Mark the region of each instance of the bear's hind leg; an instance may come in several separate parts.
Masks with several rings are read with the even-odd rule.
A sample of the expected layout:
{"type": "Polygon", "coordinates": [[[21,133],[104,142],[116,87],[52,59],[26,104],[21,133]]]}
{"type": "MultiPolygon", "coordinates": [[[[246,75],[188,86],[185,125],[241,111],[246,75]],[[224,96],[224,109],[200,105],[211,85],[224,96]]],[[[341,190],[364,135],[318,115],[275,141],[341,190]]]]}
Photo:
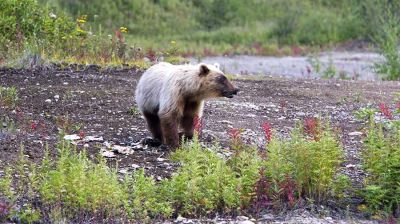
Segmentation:
{"type": "Polygon", "coordinates": [[[176,116],[165,116],[161,117],[160,116],[160,121],[162,133],[163,133],[163,143],[174,148],[178,148],[179,146],[179,138],[178,129],[177,120],[176,116]]]}
{"type": "Polygon", "coordinates": [[[160,120],[157,114],[147,113],[149,112],[145,112],[143,113],[149,129],[152,134],[155,141],[159,141],[161,144],[162,140],[162,132],[160,124],[160,120]]]}

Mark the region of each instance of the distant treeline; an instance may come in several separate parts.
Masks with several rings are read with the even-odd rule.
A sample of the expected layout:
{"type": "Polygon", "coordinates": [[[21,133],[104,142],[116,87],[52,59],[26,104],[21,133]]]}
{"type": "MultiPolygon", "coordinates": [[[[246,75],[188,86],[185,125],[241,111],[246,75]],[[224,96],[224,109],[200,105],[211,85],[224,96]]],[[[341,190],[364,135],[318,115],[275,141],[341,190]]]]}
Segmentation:
{"type": "Polygon", "coordinates": [[[305,44],[310,45],[332,43],[353,39],[370,40],[372,36],[380,32],[381,23],[384,23],[388,14],[395,14],[400,12],[400,0],[67,0],[39,0],[41,4],[46,4],[51,7],[60,9],[75,17],[88,14],[88,21],[96,31],[108,31],[117,29],[121,26],[127,27],[131,35],[159,37],[165,35],[172,35],[179,36],[185,39],[196,39],[200,41],[223,42],[231,44],[242,41],[235,38],[231,38],[226,34],[222,39],[218,35],[206,36],[204,32],[214,32],[221,29],[229,33],[229,28],[236,29],[245,28],[243,32],[255,32],[257,36],[245,37],[252,39],[244,42],[255,41],[275,40],[280,44],[305,44]]]}

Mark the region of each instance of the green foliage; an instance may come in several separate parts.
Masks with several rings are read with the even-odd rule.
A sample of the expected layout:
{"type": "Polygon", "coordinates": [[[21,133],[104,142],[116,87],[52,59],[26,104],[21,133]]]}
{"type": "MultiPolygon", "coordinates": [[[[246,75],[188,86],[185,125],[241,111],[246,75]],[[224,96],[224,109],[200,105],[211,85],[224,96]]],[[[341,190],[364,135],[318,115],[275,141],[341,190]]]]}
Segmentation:
{"type": "Polygon", "coordinates": [[[181,163],[182,165],[176,174],[172,176],[171,180],[163,182],[164,188],[162,193],[166,195],[167,201],[171,201],[174,207],[182,214],[201,214],[218,209],[234,209],[239,207],[240,203],[240,192],[236,191],[239,182],[234,173],[231,167],[228,166],[225,161],[214,152],[206,149],[204,151],[197,139],[193,143],[189,143],[184,147],[176,151],[172,156],[173,160],[181,163]]]}
{"type": "Polygon", "coordinates": [[[383,76],[386,80],[400,80],[400,54],[398,50],[398,46],[400,39],[399,37],[400,33],[400,25],[399,27],[400,20],[400,16],[392,13],[388,10],[386,17],[381,16],[381,32],[375,35],[375,42],[378,46],[381,52],[384,57],[384,61],[380,63],[376,63],[375,66],[376,71],[383,76]]]}
{"type": "Polygon", "coordinates": [[[33,0],[5,0],[0,3],[0,63],[6,62],[10,65],[32,67],[47,60],[87,64],[107,64],[116,65],[127,64],[144,68],[148,66],[142,59],[146,56],[153,56],[148,52],[156,52],[158,59],[161,55],[166,61],[178,64],[184,62],[178,54],[193,55],[234,54],[238,53],[279,55],[292,53],[291,48],[286,45],[297,45],[318,46],[350,40],[381,40],[377,42],[387,60],[378,70],[385,74],[390,74],[388,79],[396,79],[399,68],[395,43],[389,38],[380,34],[387,33],[394,37],[388,30],[398,29],[398,23],[387,22],[391,15],[397,17],[400,6],[399,1],[382,0],[366,0],[334,1],[320,0],[316,1],[306,0],[251,0],[247,1],[237,0],[141,0],[129,1],[123,0],[109,1],[95,0],[91,1],[33,0]],[[171,54],[170,40],[180,41],[181,50],[171,54]],[[390,28],[381,29],[386,26],[390,28]]]}
{"type": "Polygon", "coordinates": [[[140,114],[141,114],[139,109],[135,106],[133,106],[129,109],[128,113],[133,116],[140,116],[140,114]]]}
{"type": "Polygon", "coordinates": [[[378,113],[378,110],[374,108],[362,108],[354,112],[354,115],[358,120],[362,121],[366,121],[370,123],[373,123],[374,121],[374,116],[377,111],[378,113]]]}
{"type": "Polygon", "coordinates": [[[249,206],[254,190],[254,185],[257,180],[259,171],[261,164],[261,159],[257,152],[257,149],[250,147],[243,147],[238,151],[227,161],[220,157],[214,150],[218,149],[217,145],[214,149],[209,149],[201,147],[196,136],[193,143],[186,143],[183,147],[172,154],[171,156],[173,160],[178,162],[182,165],[170,180],[163,181],[162,194],[165,195],[167,201],[170,201],[176,210],[181,214],[201,215],[214,211],[230,211],[249,206]]]}
{"type": "Polygon", "coordinates": [[[0,106],[3,105],[13,109],[16,107],[19,100],[18,93],[16,87],[4,87],[0,86],[0,106]]]}
{"type": "Polygon", "coordinates": [[[130,175],[125,178],[124,184],[126,192],[129,194],[129,199],[125,205],[130,214],[134,219],[139,220],[145,220],[151,218],[155,218],[168,217],[172,214],[172,210],[171,203],[165,200],[160,193],[159,186],[158,187],[152,177],[146,177],[143,168],[134,174],[133,179],[130,175]]]}
{"type": "Polygon", "coordinates": [[[68,142],[62,142],[60,149],[60,157],[54,164],[54,169],[48,170],[48,172],[41,173],[42,176],[38,188],[41,197],[44,202],[49,205],[63,204],[65,214],[71,215],[82,214],[82,212],[102,212],[103,214],[114,215],[119,214],[118,210],[127,196],[119,184],[116,172],[106,166],[104,159],[101,159],[97,165],[89,160],[84,152],[77,153],[72,150],[68,142]]]}
{"type": "Polygon", "coordinates": [[[336,73],[336,69],[333,63],[333,62],[332,58],[329,58],[329,62],[328,66],[324,72],[323,71],[322,77],[326,79],[330,79],[335,77],[336,73]]]}
{"type": "Polygon", "coordinates": [[[373,123],[370,126],[366,139],[364,141],[363,165],[365,169],[369,174],[365,180],[365,186],[363,194],[368,208],[375,213],[382,211],[387,215],[392,214],[400,205],[400,127],[390,129],[385,133],[381,125],[373,123]]]}
{"type": "Polygon", "coordinates": [[[338,171],[344,155],[343,150],[340,146],[336,138],[326,125],[323,130],[318,133],[319,137],[317,140],[310,140],[303,134],[301,126],[297,127],[292,133],[290,140],[284,140],[273,138],[268,145],[268,151],[266,163],[266,174],[271,180],[274,186],[271,189],[277,189],[275,193],[279,193],[280,184],[290,179],[294,180],[295,192],[298,197],[310,198],[320,202],[332,195],[330,190],[335,186],[335,176],[338,171]]]}
{"type": "Polygon", "coordinates": [[[61,13],[55,14],[49,10],[40,6],[35,0],[22,0],[18,1],[14,0],[4,0],[0,2],[0,49],[0,58],[5,57],[9,49],[9,48],[16,47],[23,48],[25,41],[38,44],[57,44],[64,41],[64,36],[71,34],[74,30],[74,23],[61,13]],[[55,15],[55,17],[51,15],[51,13],[55,15]]]}

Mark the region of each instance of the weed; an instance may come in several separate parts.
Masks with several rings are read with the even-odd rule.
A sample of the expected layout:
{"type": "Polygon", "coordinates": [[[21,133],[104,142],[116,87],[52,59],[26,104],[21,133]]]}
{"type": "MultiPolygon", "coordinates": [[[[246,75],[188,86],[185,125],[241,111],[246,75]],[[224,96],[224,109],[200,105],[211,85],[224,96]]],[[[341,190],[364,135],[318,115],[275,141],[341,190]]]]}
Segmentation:
{"type": "Polygon", "coordinates": [[[382,125],[373,123],[368,130],[367,136],[364,141],[363,166],[364,168],[369,174],[365,180],[365,188],[363,189],[363,193],[367,206],[371,212],[380,214],[381,213],[387,216],[394,213],[399,208],[400,194],[399,178],[400,150],[400,134],[399,129],[389,129],[387,133],[384,133],[382,125]]]}
{"type": "Polygon", "coordinates": [[[381,16],[380,20],[381,28],[380,27],[381,33],[377,34],[375,38],[375,42],[379,47],[380,50],[385,60],[381,63],[375,63],[375,70],[380,74],[382,74],[385,79],[392,80],[400,80],[400,54],[398,48],[400,29],[398,25],[400,21],[400,17],[396,14],[387,9],[387,13],[381,16]]]}
{"type": "MultiPolygon", "coordinates": [[[[307,60],[309,64],[310,64],[314,71],[314,72],[319,73],[321,70],[321,62],[318,57],[317,55],[311,55],[307,57],[307,60]]],[[[312,71],[311,70],[308,66],[307,69],[308,75],[310,75],[312,71]]]]}
{"type": "Polygon", "coordinates": [[[17,105],[19,100],[18,93],[17,89],[14,87],[4,87],[0,86],[0,106],[3,105],[12,109],[14,109],[17,105]]]}
{"type": "Polygon", "coordinates": [[[176,151],[172,156],[173,160],[181,163],[182,165],[176,174],[172,176],[171,181],[163,181],[163,191],[166,196],[167,200],[172,202],[173,206],[183,214],[206,214],[207,212],[219,209],[225,210],[237,208],[240,203],[240,193],[236,190],[239,182],[232,169],[227,165],[223,159],[218,157],[214,152],[202,149],[196,137],[192,143],[187,143],[183,148],[176,151]]]}
{"type": "Polygon", "coordinates": [[[128,114],[129,114],[136,117],[139,117],[141,114],[140,110],[135,106],[133,106],[129,109],[128,114]]]}
{"type": "Polygon", "coordinates": [[[272,189],[276,189],[274,193],[279,198],[285,197],[291,204],[295,201],[290,202],[292,196],[298,197],[311,198],[320,202],[331,195],[330,189],[334,186],[334,178],[336,173],[343,158],[343,150],[339,145],[338,141],[330,130],[326,124],[323,128],[319,128],[314,121],[304,130],[309,133],[303,133],[303,127],[299,126],[292,132],[291,139],[286,141],[274,138],[268,145],[268,151],[266,163],[266,174],[273,184],[272,189]],[[286,189],[286,197],[281,190],[283,186],[290,186],[290,189],[286,189]],[[314,135],[312,140],[307,139],[305,135],[314,135]]]}
{"type": "Polygon", "coordinates": [[[231,147],[235,150],[240,149],[243,144],[242,140],[241,139],[241,129],[235,128],[231,128],[228,133],[231,139],[231,147]]]}
{"type": "Polygon", "coordinates": [[[144,170],[142,169],[134,173],[133,177],[129,176],[125,176],[124,184],[126,192],[128,192],[129,198],[126,202],[125,207],[130,211],[130,215],[135,219],[140,220],[146,220],[150,218],[150,217],[154,218],[169,217],[172,213],[172,209],[171,204],[164,199],[160,193],[160,188],[156,184],[153,178],[149,177],[145,177],[144,170]]]}
{"type": "Polygon", "coordinates": [[[194,118],[193,127],[194,125],[194,130],[199,137],[201,134],[201,133],[203,126],[203,120],[201,116],[200,118],[197,114],[194,118]]]}
{"type": "Polygon", "coordinates": [[[271,141],[272,137],[272,133],[271,126],[268,122],[264,122],[262,126],[262,128],[264,132],[265,137],[267,141],[268,144],[271,141]]]}
{"type": "Polygon", "coordinates": [[[379,105],[379,109],[382,114],[388,119],[392,120],[393,119],[393,115],[389,108],[383,103],[380,103],[379,105]]]}
{"type": "Polygon", "coordinates": [[[320,123],[319,119],[315,118],[306,118],[304,121],[304,132],[310,136],[316,141],[318,141],[320,137],[321,131],[320,123]]]}
{"type": "Polygon", "coordinates": [[[366,121],[370,123],[373,123],[374,121],[374,116],[377,111],[378,113],[378,110],[374,108],[362,108],[354,112],[355,118],[361,121],[366,121]]]}
{"type": "Polygon", "coordinates": [[[322,78],[329,79],[333,78],[335,77],[337,72],[335,66],[334,66],[332,58],[330,56],[328,66],[324,72],[323,73],[322,78]]]}

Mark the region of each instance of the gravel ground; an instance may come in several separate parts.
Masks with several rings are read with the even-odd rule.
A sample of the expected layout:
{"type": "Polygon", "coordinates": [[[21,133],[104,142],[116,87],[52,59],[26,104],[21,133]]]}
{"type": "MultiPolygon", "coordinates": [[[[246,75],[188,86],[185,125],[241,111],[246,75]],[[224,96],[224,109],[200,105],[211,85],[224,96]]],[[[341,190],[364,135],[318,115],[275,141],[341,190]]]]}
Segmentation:
{"type": "MultiPolygon", "coordinates": [[[[21,144],[30,161],[39,161],[43,156],[44,145],[48,144],[53,156],[57,153],[53,146],[56,144],[60,127],[67,127],[70,136],[79,148],[86,148],[92,158],[101,153],[108,158],[109,165],[118,164],[121,173],[131,172],[140,167],[144,167],[147,173],[159,180],[170,176],[177,166],[169,161],[167,153],[161,149],[143,146],[140,141],[149,135],[142,116],[128,111],[135,106],[133,93],[137,82],[142,72],[135,69],[101,69],[96,66],[68,66],[64,68],[42,68],[31,70],[0,68],[0,86],[14,86],[18,89],[20,101],[15,111],[0,105],[0,121],[3,125],[0,129],[0,175],[4,167],[15,163],[21,144]]],[[[350,176],[355,187],[359,187],[364,174],[360,167],[361,140],[363,133],[363,124],[354,118],[353,111],[363,107],[376,106],[381,102],[390,103],[395,92],[400,90],[400,82],[303,79],[293,79],[270,77],[261,78],[242,76],[233,82],[242,90],[234,99],[216,99],[206,102],[204,114],[204,127],[201,141],[206,144],[218,139],[223,147],[227,147],[228,131],[232,128],[244,128],[243,138],[262,147],[265,143],[261,126],[263,122],[268,121],[280,136],[286,136],[297,122],[309,117],[321,116],[329,119],[334,127],[339,130],[340,140],[346,151],[346,161],[342,165],[342,172],[350,176]]],[[[325,208],[296,210],[280,215],[265,214],[260,221],[278,223],[369,223],[358,218],[363,216],[357,213],[356,207],[360,202],[360,198],[352,197],[347,200],[350,204],[351,219],[345,216],[346,212],[338,208],[325,208]]],[[[235,222],[248,223],[256,221],[246,217],[241,217],[234,220],[208,220],[210,222],[235,222]]],[[[192,220],[182,218],[173,222],[189,223],[194,222],[206,222],[207,220],[192,220]]]]}

